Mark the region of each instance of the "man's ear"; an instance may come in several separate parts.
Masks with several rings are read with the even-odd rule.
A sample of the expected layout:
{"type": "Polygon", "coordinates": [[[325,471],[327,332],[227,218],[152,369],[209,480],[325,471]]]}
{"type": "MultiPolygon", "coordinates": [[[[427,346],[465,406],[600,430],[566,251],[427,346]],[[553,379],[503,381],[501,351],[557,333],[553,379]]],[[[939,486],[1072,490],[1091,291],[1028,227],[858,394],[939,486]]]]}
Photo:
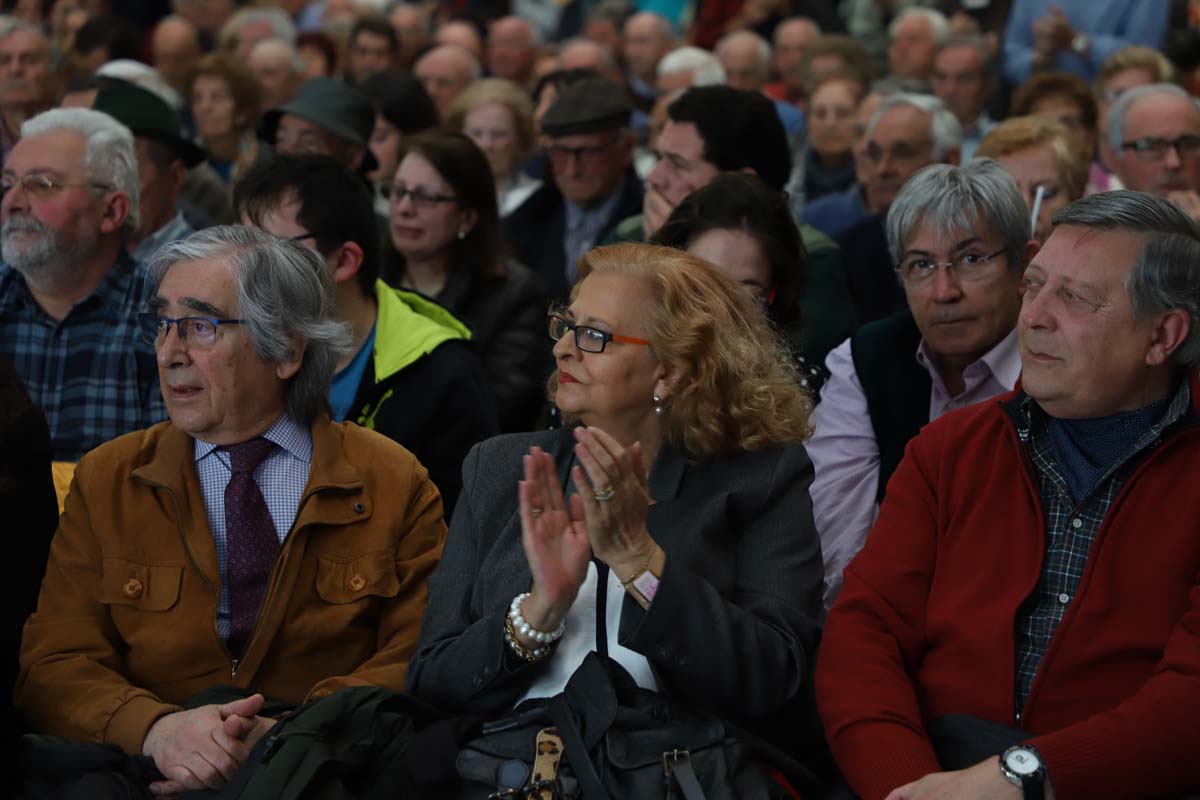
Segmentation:
{"type": "Polygon", "coordinates": [[[336,251],[334,263],[332,264],[334,280],[338,285],[354,279],[362,265],[364,254],[360,246],[356,242],[346,241],[336,251]]]}
{"type": "Polygon", "coordinates": [[[360,168],[365,157],[366,149],[363,145],[354,144],[350,146],[350,150],[348,151],[347,162],[348,169],[352,172],[357,172],[360,168]]]}
{"type": "Polygon", "coordinates": [[[1172,309],[1164,314],[1155,324],[1152,337],[1146,355],[1146,363],[1151,366],[1159,366],[1167,363],[1171,356],[1187,339],[1191,329],[1191,317],[1184,309],[1172,309]]]}
{"type": "Polygon", "coordinates": [[[181,160],[175,160],[170,165],[165,179],[168,180],[171,191],[171,197],[177,201],[187,180],[189,172],[188,169],[181,160]]]}
{"type": "Polygon", "coordinates": [[[293,340],[293,347],[287,356],[276,363],[276,375],[282,381],[287,381],[296,375],[302,364],[308,341],[302,337],[295,336],[293,340]]]}
{"type": "Polygon", "coordinates": [[[99,224],[99,230],[102,235],[107,235],[119,231],[125,223],[129,215],[132,205],[130,198],[125,192],[113,189],[103,201],[105,205],[99,224]]]}

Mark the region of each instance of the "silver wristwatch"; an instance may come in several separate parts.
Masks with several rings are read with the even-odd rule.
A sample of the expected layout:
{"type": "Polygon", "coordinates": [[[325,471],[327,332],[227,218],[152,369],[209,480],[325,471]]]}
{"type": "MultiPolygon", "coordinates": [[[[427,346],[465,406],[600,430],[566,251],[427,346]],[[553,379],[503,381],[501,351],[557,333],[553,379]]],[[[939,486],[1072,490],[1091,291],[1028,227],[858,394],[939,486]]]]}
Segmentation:
{"type": "Polygon", "coordinates": [[[1041,800],[1044,796],[1044,782],[1046,773],[1039,753],[1034,747],[1027,745],[1016,745],[1010,747],[1001,754],[999,762],[1001,770],[1007,780],[1017,786],[1021,787],[1026,800],[1041,800]]]}

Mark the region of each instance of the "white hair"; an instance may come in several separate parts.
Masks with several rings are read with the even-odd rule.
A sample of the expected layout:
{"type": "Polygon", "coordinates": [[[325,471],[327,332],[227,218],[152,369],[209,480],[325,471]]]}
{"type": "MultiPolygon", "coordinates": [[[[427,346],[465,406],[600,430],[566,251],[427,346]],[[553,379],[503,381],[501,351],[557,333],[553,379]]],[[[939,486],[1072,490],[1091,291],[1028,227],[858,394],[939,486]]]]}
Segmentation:
{"type": "Polygon", "coordinates": [[[872,136],[877,125],[884,113],[893,108],[903,105],[913,107],[929,115],[932,144],[932,154],[934,159],[940,161],[951,151],[961,148],[962,126],[939,98],[928,94],[897,93],[885,97],[869,121],[866,131],[867,138],[872,136]]]}
{"type": "Polygon", "coordinates": [[[927,21],[932,33],[935,45],[941,45],[950,35],[949,23],[945,15],[935,9],[920,7],[909,7],[900,12],[893,20],[888,29],[889,39],[894,38],[899,27],[906,18],[921,18],[927,21]]]}
{"type": "Polygon", "coordinates": [[[129,234],[136,230],[139,222],[139,193],[140,181],[134,147],[134,136],[127,127],[106,113],[86,108],[56,108],[44,112],[26,121],[21,128],[21,138],[27,138],[64,130],[75,132],[84,138],[87,143],[84,160],[85,170],[90,180],[126,194],[130,201],[130,208],[123,227],[129,234]]]}
{"type": "Polygon", "coordinates": [[[1109,145],[1117,154],[1122,153],[1126,124],[1126,117],[1134,104],[1145,97],[1156,95],[1166,95],[1180,98],[1190,102],[1194,110],[1200,113],[1200,99],[1191,96],[1183,89],[1176,85],[1168,83],[1156,83],[1133,88],[1121,93],[1119,98],[1108,111],[1108,123],[1109,145]]]}
{"type": "Polygon", "coordinates": [[[693,78],[692,86],[720,85],[725,83],[726,77],[724,67],[712,52],[693,46],[686,46],[675,49],[663,57],[657,66],[656,75],[660,78],[670,75],[691,71],[693,78]]]}
{"type": "Polygon", "coordinates": [[[269,22],[272,28],[272,38],[278,38],[291,43],[295,42],[298,34],[295,24],[287,13],[281,8],[244,8],[234,13],[221,28],[217,38],[220,48],[232,47],[243,28],[252,23],[263,21],[269,22]]]}
{"type": "Polygon", "coordinates": [[[743,40],[751,42],[755,45],[757,60],[760,70],[764,74],[769,73],[772,54],[772,47],[763,37],[753,31],[747,30],[739,30],[727,34],[719,40],[714,50],[715,55],[720,59],[727,48],[743,40]]]}
{"type": "Polygon", "coordinates": [[[292,71],[296,75],[302,74],[304,70],[304,62],[297,49],[294,45],[284,40],[272,37],[257,42],[251,49],[247,57],[248,62],[253,61],[255,54],[259,52],[273,51],[281,53],[287,58],[292,71]]]}
{"type": "Polygon", "coordinates": [[[18,32],[27,32],[35,34],[47,43],[49,63],[52,69],[57,69],[61,60],[61,54],[55,42],[38,26],[8,15],[0,15],[0,40],[6,39],[11,35],[18,32]]]}

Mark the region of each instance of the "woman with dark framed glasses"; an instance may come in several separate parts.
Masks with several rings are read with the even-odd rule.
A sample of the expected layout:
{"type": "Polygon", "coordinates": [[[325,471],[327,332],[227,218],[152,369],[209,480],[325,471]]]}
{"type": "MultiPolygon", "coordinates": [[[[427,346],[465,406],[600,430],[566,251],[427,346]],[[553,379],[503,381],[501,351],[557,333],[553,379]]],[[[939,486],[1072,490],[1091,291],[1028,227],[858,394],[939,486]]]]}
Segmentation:
{"type": "Polygon", "coordinates": [[[472,328],[472,341],[483,362],[488,382],[496,399],[502,431],[529,430],[544,403],[543,381],[549,369],[548,350],[544,333],[545,296],[539,279],[522,264],[506,256],[499,225],[495,187],[486,157],[468,137],[459,133],[429,132],[404,140],[399,163],[389,187],[389,232],[383,274],[386,283],[422,293],[447,307],[472,328]]]}
{"type": "Polygon", "coordinates": [[[800,701],[818,636],[822,565],[807,489],[814,473],[801,442],[808,436],[811,404],[796,382],[786,347],[748,292],[711,265],[684,252],[650,245],[622,244],[592,250],[582,258],[569,306],[551,311],[547,324],[557,368],[549,382],[549,396],[568,424],[561,429],[494,438],[473,448],[464,465],[464,487],[438,570],[433,577],[417,656],[409,663],[409,691],[450,712],[501,716],[523,699],[555,695],[591,650],[608,654],[642,686],[709,713],[757,726],[790,709],[791,735],[804,728],[792,703],[800,701]]]}

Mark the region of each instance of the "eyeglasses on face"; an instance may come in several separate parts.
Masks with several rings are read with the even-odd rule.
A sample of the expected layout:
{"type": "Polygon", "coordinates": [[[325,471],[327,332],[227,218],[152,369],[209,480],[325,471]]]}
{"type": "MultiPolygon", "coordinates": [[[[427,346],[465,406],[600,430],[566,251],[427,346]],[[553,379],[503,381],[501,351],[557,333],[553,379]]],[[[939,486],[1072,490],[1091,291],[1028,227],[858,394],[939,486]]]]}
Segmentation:
{"type": "Polygon", "coordinates": [[[67,188],[92,188],[110,191],[112,187],[98,182],[73,183],[61,182],[43,174],[28,174],[17,179],[6,175],[0,182],[0,195],[5,195],[19,186],[26,195],[32,198],[41,199],[67,188]]]}
{"type": "Polygon", "coordinates": [[[573,159],[577,158],[585,162],[594,162],[598,160],[614,145],[622,138],[618,135],[603,144],[588,146],[570,147],[558,144],[551,141],[545,143],[544,148],[551,160],[563,164],[568,163],[573,159]]]}
{"type": "Polygon", "coordinates": [[[1004,253],[1004,248],[990,254],[983,254],[975,252],[966,252],[946,261],[937,261],[923,255],[910,255],[902,261],[897,270],[905,284],[911,287],[923,287],[931,284],[940,267],[944,267],[966,283],[986,277],[989,263],[998,256],[1004,253]]]}
{"type": "Polygon", "coordinates": [[[428,209],[442,203],[450,203],[457,202],[457,196],[438,194],[428,192],[423,189],[410,189],[403,184],[394,184],[389,187],[385,187],[387,197],[392,204],[399,204],[406,198],[410,199],[415,207],[422,209],[428,209]]]}
{"type": "Polygon", "coordinates": [[[570,322],[560,314],[552,313],[548,315],[548,330],[550,338],[556,342],[562,339],[569,331],[574,331],[575,343],[580,351],[592,353],[603,353],[609,342],[614,342],[644,346],[651,345],[649,340],[615,334],[588,326],[578,325],[570,322]]]}
{"type": "Polygon", "coordinates": [[[1142,161],[1156,161],[1165,157],[1169,149],[1174,148],[1181,159],[1196,156],[1200,151],[1200,135],[1192,134],[1184,134],[1172,140],[1156,137],[1146,137],[1122,143],[1122,149],[1131,151],[1142,161]]]}
{"type": "Polygon", "coordinates": [[[175,325],[180,339],[187,342],[191,346],[202,349],[210,347],[216,342],[218,329],[220,325],[239,325],[245,323],[245,319],[222,319],[194,316],[179,318],[170,318],[161,316],[155,313],[140,313],[138,317],[139,331],[143,340],[158,347],[164,341],[171,326],[175,325]]]}

